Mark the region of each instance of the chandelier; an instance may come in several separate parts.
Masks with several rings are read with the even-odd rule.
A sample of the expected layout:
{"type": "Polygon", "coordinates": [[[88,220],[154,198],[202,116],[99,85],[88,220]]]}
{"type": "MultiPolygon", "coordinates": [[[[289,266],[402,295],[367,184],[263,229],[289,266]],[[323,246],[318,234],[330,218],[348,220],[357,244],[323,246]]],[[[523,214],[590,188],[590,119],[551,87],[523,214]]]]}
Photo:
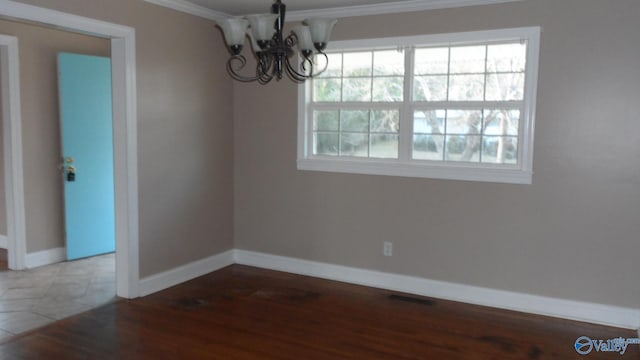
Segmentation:
{"type": "Polygon", "coordinates": [[[222,28],[227,45],[232,56],[227,61],[227,70],[231,77],[242,82],[257,82],[265,85],[275,78],[278,82],[285,75],[295,82],[299,83],[318,75],[326,69],[328,64],[328,58],[324,51],[328,43],[331,32],[337,20],[322,18],[309,18],[304,20],[302,24],[294,27],[291,34],[285,37],[283,31],[286,7],[280,0],[276,0],[272,6],[270,14],[249,15],[244,17],[219,20],[218,25],[222,28]],[[255,72],[248,75],[241,74],[247,63],[245,56],[241,54],[246,37],[249,38],[256,62],[255,72]],[[299,63],[293,58],[297,52],[299,63]]]}

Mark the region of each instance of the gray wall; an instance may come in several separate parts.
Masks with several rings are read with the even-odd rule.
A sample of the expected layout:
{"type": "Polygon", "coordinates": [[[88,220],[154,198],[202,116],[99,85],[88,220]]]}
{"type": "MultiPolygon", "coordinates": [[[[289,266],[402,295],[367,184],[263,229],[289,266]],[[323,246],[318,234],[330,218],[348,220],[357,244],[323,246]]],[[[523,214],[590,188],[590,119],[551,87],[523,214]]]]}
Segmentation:
{"type": "Polygon", "coordinates": [[[640,287],[638,283],[640,244],[640,123],[636,109],[640,93],[640,29],[638,22],[640,3],[636,0],[530,0],[516,3],[339,20],[333,39],[354,39],[464,31],[523,26],[543,27],[538,92],[533,185],[518,185],[297,171],[296,164],[297,87],[286,81],[268,86],[234,84],[235,236],[236,248],[465,284],[561,298],[640,308],[640,287]],[[394,242],[394,256],[382,257],[382,244],[386,239],[394,242]]]}
{"type": "MultiPolygon", "coordinates": [[[[136,29],[138,124],[140,275],[144,277],[198,260],[232,248],[233,244],[233,152],[231,82],[223,71],[226,57],[219,32],[211,22],[137,0],[86,1],[82,0],[25,0],[21,2],[130,26],[136,29]]],[[[27,213],[28,230],[44,225],[31,222],[27,213]]],[[[25,147],[25,157],[30,155],[25,147]]]]}
{"type": "MultiPolygon", "coordinates": [[[[24,159],[24,175],[27,252],[32,252],[64,246],[63,201],[61,176],[57,167],[61,160],[61,153],[56,54],[61,51],[72,52],[103,56],[110,56],[110,43],[103,39],[60,31],[27,24],[0,20],[0,33],[17,37],[19,42],[22,126],[24,159]]],[[[3,186],[2,205],[2,220],[4,227],[2,234],[6,234],[6,218],[3,186]]]]}
{"type": "Polygon", "coordinates": [[[29,3],[136,27],[139,115],[140,260],[142,277],[153,274],[232,248],[234,239],[238,248],[454,282],[613,305],[640,307],[640,288],[637,283],[640,224],[637,220],[640,209],[640,126],[632,106],[640,98],[639,33],[636,20],[640,14],[640,3],[634,0],[530,0],[518,3],[341,20],[336,30],[335,39],[410,35],[519,26],[543,26],[533,185],[513,185],[296,171],[296,87],[287,82],[265,86],[232,84],[223,70],[226,57],[220,35],[210,22],[144,3],[140,1],[22,0],[29,3]],[[386,259],[381,254],[383,240],[394,241],[394,256],[386,259]]]}

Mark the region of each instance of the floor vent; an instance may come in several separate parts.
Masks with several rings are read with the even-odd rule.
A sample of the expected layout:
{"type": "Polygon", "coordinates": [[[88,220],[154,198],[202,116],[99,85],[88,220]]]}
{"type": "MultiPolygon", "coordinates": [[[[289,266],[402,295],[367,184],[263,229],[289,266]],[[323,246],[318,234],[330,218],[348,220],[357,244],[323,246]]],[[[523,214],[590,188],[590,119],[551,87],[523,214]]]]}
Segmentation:
{"type": "Polygon", "coordinates": [[[389,299],[391,300],[407,302],[419,304],[424,305],[432,306],[436,304],[436,301],[422,298],[408,296],[396,294],[391,294],[393,295],[389,295],[389,299]]]}

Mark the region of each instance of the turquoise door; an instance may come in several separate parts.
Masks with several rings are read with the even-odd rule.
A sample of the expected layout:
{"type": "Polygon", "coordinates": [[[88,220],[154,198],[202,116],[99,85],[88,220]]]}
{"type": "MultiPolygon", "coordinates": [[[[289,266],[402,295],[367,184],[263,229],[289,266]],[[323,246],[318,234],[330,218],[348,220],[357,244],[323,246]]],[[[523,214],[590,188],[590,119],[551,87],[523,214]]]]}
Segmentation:
{"type": "Polygon", "coordinates": [[[63,174],[67,260],[77,259],[115,251],[114,165],[113,148],[111,72],[111,62],[109,58],[66,53],[60,53],[58,57],[59,87],[63,160],[64,170],[63,174]]]}

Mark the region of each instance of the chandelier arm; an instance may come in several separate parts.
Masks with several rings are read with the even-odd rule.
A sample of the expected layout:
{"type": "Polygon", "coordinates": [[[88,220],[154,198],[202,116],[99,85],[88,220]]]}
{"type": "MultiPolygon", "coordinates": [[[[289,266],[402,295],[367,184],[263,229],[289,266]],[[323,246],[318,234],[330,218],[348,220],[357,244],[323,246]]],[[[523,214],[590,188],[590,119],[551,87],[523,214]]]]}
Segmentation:
{"type": "Polygon", "coordinates": [[[256,67],[256,71],[255,76],[249,76],[241,75],[239,72],[243,70],[247,63],[246,58],[242,55],[236,55],[231,57],[227,62],[227,71],[232,78],[238,81],[248,83],[253,82],[257,82],[263,85],[269,83],[273,78],[269,71],[272,62],[269,54],[258,54],[257,59],[258,64],[256,67]]]}
{"type": "MultiPolygon", "coordinates": [[[[309,77],[314,77],[319,75],[323,73],[328,67],[329,60],[327,54],[323,52],[317,52],[316,55],[316,59],[318,59],[322,57],[324,58],[324,66],[319,70],[315,73],[311,72],[309,77]]],[[[315,65],[317,69],[317,61],[313,62],[312,55],[306,56],[308,55],[303,55],[303,61],[301,66],[305,66],[304,65],[305,62],[310,63],[312,67],[312,69],[315,65]]]]}
{"type": "Polygon", "coordinates": [[[256,67],[256,79],[259,83],[263,85],[269,83],[273,79],[273,75],[269,73],[272,65],[273,59],[271,53],[267,52],[261,52],[258,57],[258,63],[256,67]]]}
{"type": "Polygon", "coordinates": [[[235,55],[227,60],[227,71],[232,78],[238,81],[247,83],[257,81],[259,76],[253,77],[244,76],[238,73],[245,67],[247,62],[245,57],[242,55],[235,55]],[[238,64],[234,66],[234,63],[238,64]]]}
{"type": "MultiPolygon", "coordinates": [[[[287,75],[293,80],[297,82],[303,82],[308,79],[320,74],[321,72],[325,70],[328,64],[328,57],[323,53],[318,53],[323,55],[327,61],[323,69],[315,74],[313,69],[315,64],[312,57],[313,53],[309,51],[300,50],[297,55],[301,58],[299,66],[294,66],[288,57],[285,59],[287,75]]],[[[292,33],[283,40],[285,48],[292,53],[295,46],[300,44],[299,43],[296,33],[292,33]]]]}
{"type": "MultiPolygon", "coordinates": [[[[301,73],[291,65],[289,60],[287,57],[287,67],[291,70],[296,74],[302,77],[306,78],[310,77],[305,73],[305,67],[304,62],[308,60],[313,66],[313,64],[310,58],[306,56],[304,56],[302,51],[299,51],[297,55],[303,58],[300,68],[304,71],[301,73]]],[[[284,39],[284,43],[286,48],[291,50],[292,54],[295,46],[299,44],[297,36],[295,33],[292,33],[284,39]]]]}
{"type": "Polygon", "coordinates": [[[289,58],[286,58],[285,62],[286,66],[286,72],[289,78],[293,81],[299,83],[301,83],[311,77],[303,73],[299,72],[295,67],[297,67],[293,64],[292,64],[289,58]]]}
{"type": "Polygon", "coordinates": [[[297,45],[298,41],[296,34],[292,32],[292,33],[282,40],[286,48],[292,49],[297,45]]]}
{"type": "Polygon", "coordinates": [[[322,55],[325,60],[324,65],[320,71],[313,71],[316,64],[313,60],[311,52],[307,54],[303,53],[299,53],[299,55],[302,59],[297,69],[287,57],[286,61],[286,66],[289,77],[293,80],[297,82],[303,82],[308,79],[318,76],[326,70],[328,66],[328,56],[324,53],[320,52],[316,55],[322,55]]]}
{"type": "MultiPolygon", "coordinates": [[[[304,71],[304,65],[300,65],[304,72],[300,73],[293,64],[291,64],[290,58],[288,55],[285,60],[285,66],[288,77],[292,80],[299,83],[304,81],[309,78],[304,71]]],[[[291,55],[294,48],[298,43],[298,39],[296,34],[293,32],[283,40],[284,45],[291,55]]],[[[302,55],[301,51],[298,55],[302,55]]]]}
{"type": "Polygon", "coordinates": [[[264,85],[269,83],[273,78],[274,77],[267,72],[263,72],[258,69],[256,74],[256,80],[259,84],[264,85]]]}

